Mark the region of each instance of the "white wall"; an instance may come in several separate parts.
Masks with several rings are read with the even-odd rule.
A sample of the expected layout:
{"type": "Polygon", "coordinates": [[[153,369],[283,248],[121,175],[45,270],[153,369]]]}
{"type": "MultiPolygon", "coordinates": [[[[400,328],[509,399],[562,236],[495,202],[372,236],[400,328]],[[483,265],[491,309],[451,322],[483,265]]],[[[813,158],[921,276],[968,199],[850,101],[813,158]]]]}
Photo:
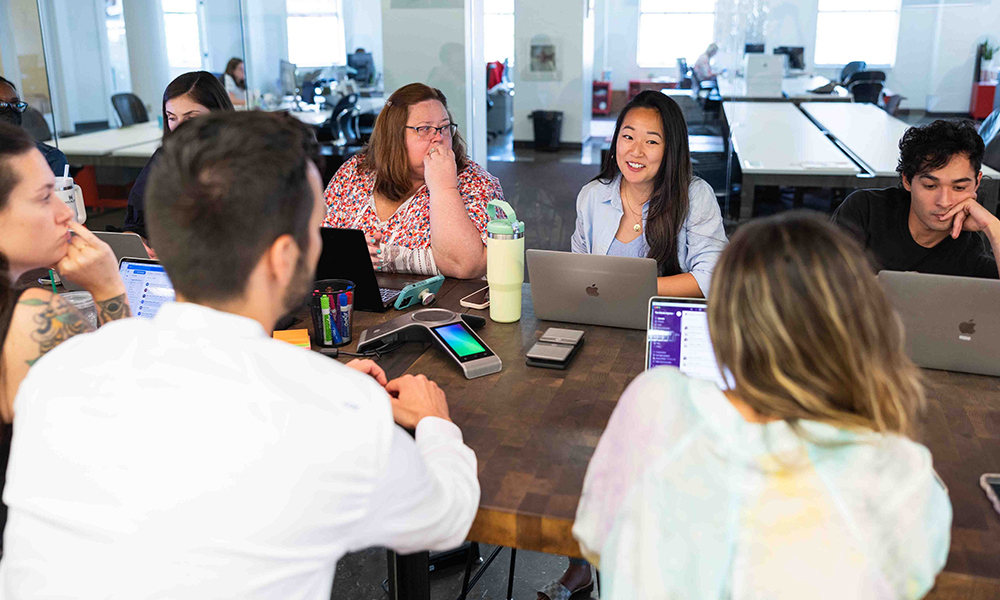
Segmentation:
{"type": "Polygon", "coordinates": [[[203,3],[203,11],[205,26],[205,36],[203,52],[207,54],[208,70],[214,73],[219,73],[223,72],[230,58],[236,57],[244,59],[243,40],[241,28],[239,0],[211,0],[203,3]]]}
{"type": "Polygon", "coordinates": [[[515,85],[514,110],[514,140],[529,141],[534,138],[533,125],[529,115],[536,110],[563,110],[562,142],[581,143],[589,136],[591,109],[594,47],[589,41],[593,37],[594,20],[586,18],[587,0],[515,0],[515,65],[511,78],[515,85]],[[531,64],[530,47],[533,41],[545,43],[554,43],[557,47],[557,67],[561,72],[559,79],[554,81],[532,79],[528,73],[531,64]]]}
{"type": "Polygon", "coordinates": [[[123,4],[132,92],[140,98],[153,118],[160,112],[163,91],[171,79],[167,58],[163,16],[160,3],[147,0],[125,0],[123,4]]]}
{"type": "Polygon", "coordinates": [[[462,132],[466,136],[467,127],[465,67],[466,63],[465,34],[465,8],[392,8],[399,0],[381,0],[382,14],[382,47],[385,89],[387,96],[400,87],[413,82],[422,82],[440,89],[446,96],[454,121],[459,124],[462,132]]]}
{"type": "Polygon", "coordinates": [[[383,73],[383,51],[382,16],[380,4],[371,0],[343,0],[343,4],[345,28],[345,42],[346,52],[350,54],[360,47],[373,54],[376,72],[383,73]]]}

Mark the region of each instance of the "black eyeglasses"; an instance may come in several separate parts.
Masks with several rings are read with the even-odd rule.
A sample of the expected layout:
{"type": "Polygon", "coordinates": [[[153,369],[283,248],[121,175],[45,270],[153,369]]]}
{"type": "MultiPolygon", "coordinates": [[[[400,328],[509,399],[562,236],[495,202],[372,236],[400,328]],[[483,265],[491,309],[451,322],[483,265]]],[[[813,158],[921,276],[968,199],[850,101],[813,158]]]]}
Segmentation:
{"type": "Polygon", "coordinates": [[[405,126],[405,128],[414,130],[417,133],[418,137],[423,139],[431,137],[438,134],[454,136],[458,129],[458,125],[452,123],[440,127],[426,126],[421,126],[415,127],[409,126],[405,126]]]}
{"type": "Polygon", "coordinates": [[[19,113],[23,113],[29,105],[25,101],[9,102],[0,101],[0,110],[8,109],[19,113]]]}

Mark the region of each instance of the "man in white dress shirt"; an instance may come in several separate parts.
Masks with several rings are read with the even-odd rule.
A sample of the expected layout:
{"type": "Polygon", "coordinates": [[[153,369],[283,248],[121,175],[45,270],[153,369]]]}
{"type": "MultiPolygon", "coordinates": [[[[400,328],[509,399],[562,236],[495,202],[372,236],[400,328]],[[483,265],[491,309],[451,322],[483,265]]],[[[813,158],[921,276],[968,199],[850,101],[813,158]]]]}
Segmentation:
{"type": "Polygon", "coordinates": [[[182,598],[329,599],[336,562],[346,552],[380,544],[403,553],[455,547],[465,539],[480,501],[475,456],[450,418],[443,391],[421,375],[386,381],[385,372],[370,360],[346,364],[270,338],[275,322],[303,298],[321,249],[319,230],[325,209],[319,172],[309,158],[310,135],[277,115],[253,112],[214,114],[189,122],[171,137],[150,179],[147,195],[149,231],[176,290],[178,302],[164,305],[154,319],[129,318],[66,342],[33,367],[13,405],[17,419],[4,498],[10,509],[0,570],[0,596],[7,598],[182,598]],[[415,440],[392,421],[416,430],[415,440]]]}

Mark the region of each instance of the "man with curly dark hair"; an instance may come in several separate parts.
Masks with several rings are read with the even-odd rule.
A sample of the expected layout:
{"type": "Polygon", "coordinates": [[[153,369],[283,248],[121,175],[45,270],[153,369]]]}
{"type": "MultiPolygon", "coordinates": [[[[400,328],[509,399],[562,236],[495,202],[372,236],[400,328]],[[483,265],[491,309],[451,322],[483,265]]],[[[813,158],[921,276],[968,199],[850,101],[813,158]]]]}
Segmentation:
{"type": "Polygon", "coordinates": [[[856,234],[881,269],[998,279],[997,261],[1000,256],[1000,220],[977,202],[977,193],[982,177],[981,164],[984,153],[984,143],[971,122],[938,120],[925,126],[909,128],[900,141],[900,157],[896,172],[900,173],[901,185],[893,188],[855,191],[834,213],[833,220],[856,234]]]}

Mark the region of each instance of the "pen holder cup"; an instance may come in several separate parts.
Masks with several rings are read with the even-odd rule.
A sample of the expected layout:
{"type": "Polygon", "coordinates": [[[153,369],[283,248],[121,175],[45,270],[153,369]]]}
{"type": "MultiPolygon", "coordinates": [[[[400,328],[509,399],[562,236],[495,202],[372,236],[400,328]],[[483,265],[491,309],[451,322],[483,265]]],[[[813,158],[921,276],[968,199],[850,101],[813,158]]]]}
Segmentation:
{"type": "Polygon", "coordinates": [[[341,279],[327,279],[314,282],[310,303],[310,309],[314,330],[314,338],[320,346],[329,347],[338,347],[352,343],[353,306],[355,285],[352,281],[341,279]]]}

